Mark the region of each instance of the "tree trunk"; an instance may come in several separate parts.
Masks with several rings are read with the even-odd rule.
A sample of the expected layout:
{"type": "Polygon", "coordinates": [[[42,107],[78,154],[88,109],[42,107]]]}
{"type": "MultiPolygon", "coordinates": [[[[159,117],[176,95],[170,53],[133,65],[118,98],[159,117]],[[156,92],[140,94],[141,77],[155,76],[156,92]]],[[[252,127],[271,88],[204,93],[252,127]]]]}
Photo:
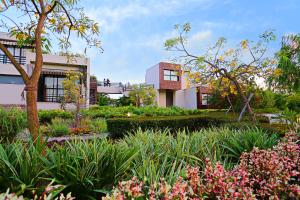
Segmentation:
{"type": "Polygon", "coordinates": [[[256,120],[255,114],[254,113],[246,96],[242,90],[240,86],[237,81],[233,81],[238,91],[238,92],[242,98],[242,100],[244,104],[245,105],[247,106],[247,110],[249,114],[251,121],[255,122],[256,120]]]}
{"type": "Polygon", "coordinates": [[[39,123],[37,105],[37,86],[34,86],[26,85],[26,89],[25,87],[26,93],[27,112],[28,126],[29,131],[31,134],[35,144],[39,142],[41,143],[42,145],[43,141],[43,140],[42,136],[39,137],[39,123]]]}

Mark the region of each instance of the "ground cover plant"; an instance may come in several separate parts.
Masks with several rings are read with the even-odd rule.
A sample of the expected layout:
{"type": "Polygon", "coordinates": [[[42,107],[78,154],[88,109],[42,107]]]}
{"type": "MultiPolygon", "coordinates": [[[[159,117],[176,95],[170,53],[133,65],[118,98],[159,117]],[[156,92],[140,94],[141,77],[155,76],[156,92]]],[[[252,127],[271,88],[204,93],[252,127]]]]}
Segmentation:
{"type": "Polygon", "coordinates": [[[212,199],[300,199],[300,171],[299,165],[300,154],[299,137],[295,134],[291,134],[286,136],[284,140],[272,149],[266,150],[260,150],[256,147],[250,152],[245,152],[241,155],[239,164],[231,170],[226,170],[218,161],[215,165],[207,158],[205,168],[203,172],[197,167],[192,167],[188,166],[184,175],[178,178],[175,183],[171,184],[162,178],[156,183],[150,184],[135,177],[128,181],[123,181],[118,184],[111,194],[106,196],[104,200],[121,199],[212,199]]]}
{"type": "Polygon", "coordinates": [[[38,145],[34,146],[33,142],[27,143],[18,142],[0,145],[0,191],[5,193],[9,187],[11,192],[16,192],[25,196],[30,197],[33,189],[41,193],[47,185],[53,180],[53,184],[64,185],[65,189],[62,191],[66,194],[72,191],[72,195],[80,199],[94,198],[111,190],[112,186],[123,180],[127,180],[134,176],[148,184],[158,183],[163,176],[169,184],[175,183],[179,176],[183,175],[187,166],[198,166],[201,170],[205,170],[205,159],[208,158],[214,163],[218,161],[224,165],[228,170],[238,163],[240,154],[246,151],[251,151],[254,146],[263,149],[269,149],[277,143],[278,139],[275,135],[270,135],[259,129],[251,129],[239,131],[226,128],[220,129],[208,129],[195,132],[194,133],[178,132],[176,136],[172,135],[167,131],[138,131],[134,134],[128,135],[121,140],[113,141],[106,138],[100,139],[95,139],[90,141],[74,140],[66,142],[62,145],[55,145],[47,149],[44,157],[41,153],[44,147],[38,145]],[[242,142],[237,141],[237,138],[243,138],[242,142]]]}
{"type": "Polygon", "coordinates": [[[13,139],[16,135],[17,134],[24,129],[27,125],[26,114],[19,109],[16,108],[12,109],[2,109],[0,106],[0,139],[4,139],[5,140],[9,139],[9,140],[13,139]]]}

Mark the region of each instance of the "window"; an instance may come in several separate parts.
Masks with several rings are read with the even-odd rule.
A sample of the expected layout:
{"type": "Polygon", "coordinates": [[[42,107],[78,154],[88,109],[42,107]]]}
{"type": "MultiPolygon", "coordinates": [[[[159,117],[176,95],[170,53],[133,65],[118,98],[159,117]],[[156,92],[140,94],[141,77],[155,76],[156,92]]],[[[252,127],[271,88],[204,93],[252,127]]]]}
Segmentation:
{"type": "Polygon", "coordinates": [[[201,104],[205,106],[209,105],[209,101],[211,97],[211,95],[207,94],[201,94],[202,103],[201,104]]]}
{"type": "Polygon", "coordinates": [[[164,80],[173,81],[179,81],[178,71],[170,70],[164,70],[164,80]]]}
{"type": "MultiPolygon", "coordinates": [[[[22,48],[17,47],[13,46],[11,46],[7,47],[7,48],[12,55],[14,56],[18,63],[23,64],[25,64],[26,60],[25,54],[25,50],[22,48]]],[[[5,63],[3,64],[10,63],[11,63],[11,62],[8,58],[4,53],[4,52],[0,50],[0,63],[5,63]]]]}
{"type": "Polygon", "coordinates": [[[24,83],[24,82],[21,76],[17,75],[0,75],[0,84],[12,84],[23,85],[24,83]]]}
{"type": "Polygon", "coordinates": [[[63,85],[62,83],[64,79],[64,77],[60,76],[46,76],[45,79],[45,101],[48,102],[59,102],[60,98],[63,97],[64,93],[63,85]]]}

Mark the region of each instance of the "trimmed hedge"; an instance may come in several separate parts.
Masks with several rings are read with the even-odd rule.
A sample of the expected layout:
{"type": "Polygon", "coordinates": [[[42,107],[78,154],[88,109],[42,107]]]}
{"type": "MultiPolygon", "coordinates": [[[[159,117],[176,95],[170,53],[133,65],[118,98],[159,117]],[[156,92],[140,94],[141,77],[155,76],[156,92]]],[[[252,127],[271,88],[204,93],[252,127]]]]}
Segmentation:
{"type": "Polygon", "coordinates": [[[220,118],[220,119],[208,116],[200,115],[202,116],[196,115],[194,116],[179,116],[157,117],[145,117],[123,118],[116,118],[107,120],[107,126],[108,130],[113,138],[119,138],[130,132],[134,131],[139,128],[143,130],[149,129],[156,130],[169,129],[172,133],[181,129],[186,129],[190,131],[193,131],[214,126],[219,126],[227,121],[220,118]]]}
{"type": "Polygon", "coordinates": [[[143,130],[151,129],[152,130],[160,130],[169,129],[172,134],[179,130],[185,129],[189,131],[194,131],[206,128],[213,127],[211,126],[218,127],[223,126],[234,129],[245,129],[249,127],[257,127],[271,134],[283,134],[288,131],[288,127],[285,125],[269,124],[263,119],[258,118],[259,123],[252,123],[248,121],[236,122],[236,118],[229,116],[224,117],[224,115],[194,115],[190,116],[178,116],[156,117],[143,117],[121,118],[113,118],[107,120],[107,128],[113,138],[120,138],[129,133],[131,133],[140,128],[143,130]]]}
{"type": "Polygon", "coordinates": [[[56,110],[40,110],[38,113],[40,123],[45,124],[51,123],[51,120],[55,118],[70,119],[71,119],[75,116],[70,111],[56,110]]]}

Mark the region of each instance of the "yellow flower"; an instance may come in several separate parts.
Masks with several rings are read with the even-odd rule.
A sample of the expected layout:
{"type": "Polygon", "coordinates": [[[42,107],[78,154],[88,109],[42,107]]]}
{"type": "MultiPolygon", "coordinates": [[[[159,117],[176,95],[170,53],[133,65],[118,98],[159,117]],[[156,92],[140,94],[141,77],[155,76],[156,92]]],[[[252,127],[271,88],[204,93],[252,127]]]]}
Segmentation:
{"type": "Polygon", "coordinates": [[[222,61],[220,62],[224,61],[224,60],[223,56],[219,56],[219,61],[222,61]]]}
{"type": "Polygon", "coordinates": [[[282,70],[280,69],[275,69],[273,73],[274,75],[278,77],[279,76],[282,74],[282,70]]]}
{"type": "Polygon", "coordinates": [[[242,42],[241,40],[241,46],[243,49],[247,49],[248,45],[248,41],[247,40],[243,40],[242,42]]]}

